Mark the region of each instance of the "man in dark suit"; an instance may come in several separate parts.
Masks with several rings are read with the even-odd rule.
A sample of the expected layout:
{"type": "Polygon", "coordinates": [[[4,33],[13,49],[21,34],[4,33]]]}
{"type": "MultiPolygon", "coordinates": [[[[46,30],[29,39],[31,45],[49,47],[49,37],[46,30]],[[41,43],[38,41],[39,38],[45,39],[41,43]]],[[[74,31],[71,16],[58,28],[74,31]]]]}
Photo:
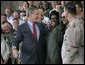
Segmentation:
{"type": "Polygon", "coordinates": [[[45,39],[46,41],[45,36],[47,35],[46,32],[47,34],[45,27],[41,24],[37,22],[37,21],[39,17],[38,12],[39,14],[37,7],[33,7],[29,9],[29,11],[28,9],[26,13],[28,17],[28,18],[27,22],[19,26],[16,36],[16,37],[13,42],[13,48],[12,46],[13,51],[13,55],[16,59],[18,55],[17,56],[17,52],[18,52],[16,48],[17,44],[19,44],[21,41],[22,43],[20,56],[21,62],[21,64],[44,64],[45,63],[46,53],[46,44],[45,39]]]}

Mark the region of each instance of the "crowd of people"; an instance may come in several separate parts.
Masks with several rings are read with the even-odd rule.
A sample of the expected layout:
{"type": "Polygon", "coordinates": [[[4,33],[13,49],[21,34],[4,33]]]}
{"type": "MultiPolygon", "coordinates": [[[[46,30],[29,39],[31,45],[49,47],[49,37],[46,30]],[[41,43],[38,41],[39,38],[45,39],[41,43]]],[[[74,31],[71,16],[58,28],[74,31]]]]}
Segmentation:
{"type": "Polygon", "coordinates": [[[1,64],[84,64],[84,1],[40,1],[37,6],[32,3],[36,1],[22,1],[16,11],[13,11],[12,8],[9,7],[5,8],[4,12],[2,13],[1,14],[1,64]]]}

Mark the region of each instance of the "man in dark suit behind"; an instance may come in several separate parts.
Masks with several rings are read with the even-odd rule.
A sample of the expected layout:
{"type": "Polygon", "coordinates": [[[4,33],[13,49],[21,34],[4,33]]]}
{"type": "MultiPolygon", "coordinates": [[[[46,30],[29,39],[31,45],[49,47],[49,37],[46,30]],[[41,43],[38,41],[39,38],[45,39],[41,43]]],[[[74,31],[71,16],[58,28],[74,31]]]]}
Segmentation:
{"type": "Polygon", "coordinates": [[[17,44],[19,44],[21,41],[22,43],[20,56],[21,62],[21,64],[44,64],[45,63],[46,53],[46,40],[45,36],[47,35],[46,32],[47,34],[45,27],[41,24],[37,22],[37,21],[39,17],[38,12],[39,14],[37,7],[33,7],[29,9],[29,11],[28,9],[26,13],[28,17],[28,18],[27,22],[19,26],[16,36],[16,37],[13,42],[13,48],[12,46],[13,54],[13,55],[16,59],[18,55],[17,54],[18,52],[16,48],[17,44]],[[35,24],[35,28],[34,26],[35,24]]]}

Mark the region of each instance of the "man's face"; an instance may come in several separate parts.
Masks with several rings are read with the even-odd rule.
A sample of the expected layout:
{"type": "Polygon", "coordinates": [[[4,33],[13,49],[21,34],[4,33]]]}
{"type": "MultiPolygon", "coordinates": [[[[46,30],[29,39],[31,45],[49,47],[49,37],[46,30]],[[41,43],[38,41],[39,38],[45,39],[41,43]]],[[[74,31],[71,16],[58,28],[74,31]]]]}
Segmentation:
{"type": "Polygon", "coordinates": [[[5,12],[6,15],[9,16],[11,15],[11,10],[10,9],[6,9],[5,12]]]}
{"type": "Polygon", "coordinates": [[[3,32],[7,33],[11,31],[11,25],[8,23],[4,23],[3,25],[2,23],[2,28],[3,32]]]}
{"type": "Polygon", "coordinates": [[[23,18],[25,14],[26,13],[22,12],[20,14],[20,18],[23,19],[23,18]]]}
{"type": "Polygon", "coordinates": [[[82,8],[78,7],[78,5],[76,5],[76,10],[77,14],[80,14],[82,12],[82,8]]]}
{"type": "Polygon", "coordinates": [[[61,5],[56,5],[56,9],[59,13],[61,6],[61,5]]]}
{"type": "Polygon", "coordinates": [[[14,12],[13,15],[14,18],[19,18],[19,14],[16,12],[14,12]]]}
{"type": "Polygon", "coordinates": [[[32,20],[33,22],[37,22],[39,18],[39,14],[38,10],[34,10],[32,14],[31,13],[32,20]]]}
{"type": "Polygon", "coordinates": [[[52,8],[56,8],[56,2],[52,2],[52,8]]]}
{"type": "Polygon", "coordinates": [[[43,2],[43,8],[46,9],[47,8],[47,4],[44,0],[43,2]]]}
{"type": "Polygon", "coordinates": [[[67,12],[64,7],[64,13],[63,11],[62,16],[63,24],[64,24],[68,23],[67,16],[67,12]]]}
{"type": "Polygon", "coordinates": [[[42,21],[44,17],[44,13],[42,9],[38,9],[39,13],[39,21],[42,21]]]}
{"type": "Polygon", "coordinates": [[[17,28],[18,28],[19,24],[18,20],[13,20],[13,25],[14,29],[17,28]]]}
{"type": "Polygon", "coordinates": [[[6,16],[1,15],[1,21],[6,21],[7,20],[6,16]]]}
{"type": "Polygon", "coordinates": [[[23,16],[23,22],[26,22],[27,20],[27,16],[23,16]]]}
{"type": "Polygon", "coordinates": [[[32,1],[28,1],[29,5],[32,5],[34,3],[32,1]]]}
{"type": "Polygon", "coordinates": [[[28,6],[27,2],[23,2],[23,7],[25,8],[29,7],[28,6]]]}
{"type": "Polygon", "coordinates": [[[67,19],[68,15],[68,11],[64,8],[63,16],[67,19]]]}

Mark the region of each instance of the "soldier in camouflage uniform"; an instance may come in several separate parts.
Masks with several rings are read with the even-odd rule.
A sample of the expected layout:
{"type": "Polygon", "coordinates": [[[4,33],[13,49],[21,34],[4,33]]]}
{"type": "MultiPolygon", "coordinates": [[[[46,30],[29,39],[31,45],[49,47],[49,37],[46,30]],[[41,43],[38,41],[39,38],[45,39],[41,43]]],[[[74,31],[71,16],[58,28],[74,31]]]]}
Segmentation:
{"type": "Polygon", "coordinates": [[[64,8],[64,14],[66,19],[68,19],[69,23],[67,26],[67,29],[66,29],[63,41],[62,49],[61,53],[63,62],[63,64],[84,64],[84,30],[83,23],[80,21],[82,20],[77,17],[76,16],[76,10],[74,9],[76,9],[75,5],[71,3],[67,3],[64,8]]]}

